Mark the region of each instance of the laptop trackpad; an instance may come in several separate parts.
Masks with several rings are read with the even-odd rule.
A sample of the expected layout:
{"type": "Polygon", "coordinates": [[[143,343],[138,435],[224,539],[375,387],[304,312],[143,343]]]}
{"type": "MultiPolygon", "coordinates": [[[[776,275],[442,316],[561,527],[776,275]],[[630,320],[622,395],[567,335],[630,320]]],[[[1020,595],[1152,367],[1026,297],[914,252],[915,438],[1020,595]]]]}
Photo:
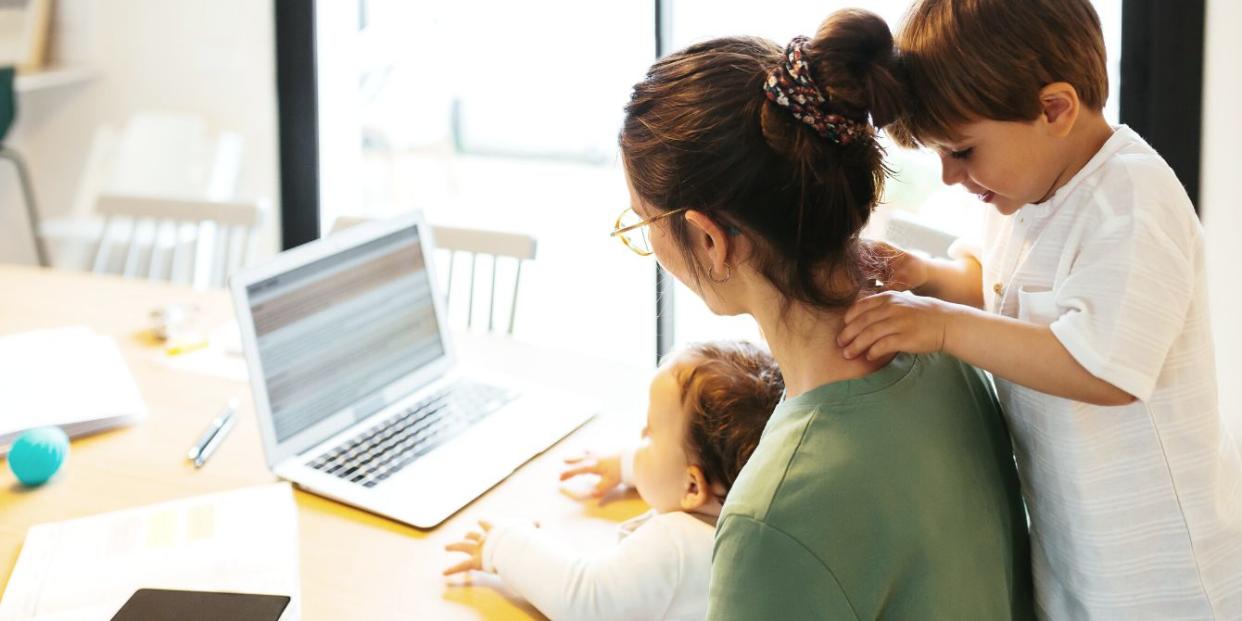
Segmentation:
{"type": "Polygon", "coordinates": [[[540,420],[529,404],[517,403],[483,420],[474,427],[405,468],[379,489],[385,492],[395,492],[413,504],[430,499],[455,498],[458,505],[465,504],[502,479],[528,460],[558,440],[570,428],[557,429],[546,419],[540,420]]]}

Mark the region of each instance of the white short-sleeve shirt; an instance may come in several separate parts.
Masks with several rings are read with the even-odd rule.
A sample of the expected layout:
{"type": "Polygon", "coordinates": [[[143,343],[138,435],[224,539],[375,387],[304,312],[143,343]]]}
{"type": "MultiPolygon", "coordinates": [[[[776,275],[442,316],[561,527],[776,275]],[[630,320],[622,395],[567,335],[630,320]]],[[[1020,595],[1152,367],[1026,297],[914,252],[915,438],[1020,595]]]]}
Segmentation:
{"type": "Polygon", "coordinates": [[[1010,217],[988,210],[980,254],[987,310],[1049,327],[1076,360],[1091,373],[1138,398],[1135,404],[1117,407],[1100,407],[1058,398],[997,378],[997,388],[1010,426],[1030,518],[1036,599],[1042,617],[1049,619],[1242,619],[1242,464],[1237,443],[1218,411],[1214,356],[1209,324],[1202,230],[1187,195],[1166,162],[1133,131],[1122,125],[1087,165],[1047,202],[1025,206],[1010,217]]]}

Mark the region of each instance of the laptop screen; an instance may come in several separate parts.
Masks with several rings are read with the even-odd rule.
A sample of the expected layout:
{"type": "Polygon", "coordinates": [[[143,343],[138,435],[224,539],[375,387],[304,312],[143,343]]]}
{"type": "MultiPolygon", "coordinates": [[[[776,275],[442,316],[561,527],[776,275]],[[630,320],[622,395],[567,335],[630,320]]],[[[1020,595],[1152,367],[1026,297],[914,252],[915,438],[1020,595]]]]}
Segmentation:
{"type": "Polygon", "coordinates": [[[382,390],[446,354],[436,317],[431,283],[418,237],[419,227],[412,226],[247,286],[247,294],[277,442],[281,442],[349,407],[359,421],[389,404],[382,390]]]}

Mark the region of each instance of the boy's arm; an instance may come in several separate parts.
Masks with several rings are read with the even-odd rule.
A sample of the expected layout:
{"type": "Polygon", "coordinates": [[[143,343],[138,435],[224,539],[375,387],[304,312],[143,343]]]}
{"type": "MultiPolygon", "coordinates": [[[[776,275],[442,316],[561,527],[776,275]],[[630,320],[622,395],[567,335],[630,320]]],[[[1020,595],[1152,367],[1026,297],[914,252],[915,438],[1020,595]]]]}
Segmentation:
{"type": "Polygon", "coordinates": [[[946,352],[976,367],[988,370],[995,375],[1041,392],[1068,399],[1104,406],[1126,405],[1135,401],[1135,397],[1088,372],[1061,343],[1051,328],[971,308],[959,308],[950,315],[945,340],[946,352]],[[997,347],[996,343],[1005,343],[1006,347],[997,347]]]}
{"type": "Polygon", "coordinates": [[[948,259],[931,258],[917,251],[908,251],[883,241],[869,241],[869,245],[876,254],[885,259],[889,273],[885,288],[900,291],[908,290],[920,295],[935,297],[949,302],[982,308],[984,302],[982,292],[982,270],[979,261],[965,248],[966,244],[955,244],[948,259]]]}
{"type": "Polygon", "coordinates": [[[1114,406],[1134,403],[1135,397],[1088,372],[1061,343],[1051,328],[933,299],[894,293],[883,293],[860,300],[846,313],[844,328],[837,339],[846,358],[862,355],[874,360],[897,352],[924,353],[944,351],[965,362],[1018,384],[1055,396],[1098,405],[1114,406]]]}
{"type": "Polygon", "coordinates": [[[982,291],[982,269],[980,263],[972,256],[964,256],[956,259],[921,259],[926,265],[927,278],[923,285],[912,290],[915,294],[933,297],[949,302],[982,309],[984,302],[982,291]]]}

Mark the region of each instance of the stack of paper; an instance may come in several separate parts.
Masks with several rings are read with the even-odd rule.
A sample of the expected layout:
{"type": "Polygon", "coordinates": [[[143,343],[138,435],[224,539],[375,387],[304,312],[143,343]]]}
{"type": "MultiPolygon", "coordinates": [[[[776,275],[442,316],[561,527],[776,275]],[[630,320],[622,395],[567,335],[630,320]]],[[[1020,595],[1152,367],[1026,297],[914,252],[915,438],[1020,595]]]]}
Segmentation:
{"type": "Polygon", "coordinates": [[[66,621],[110,619],[139,587],[284,595],[292,598],[280,620],[289,621],[300,617],[296,510],[290,486],[282,482],[32,527],[27,533],[22,551],[0,604],[0,621],[66,621]]]}
{"type": "Polygon", "coordinates": [[[0,456],[7,454],[12,441],[26,429],[50,425],[59,426],[73,437],[137,421],[146,414],[146,406],[115,342],[109,337],[97,334],[83,326],[27,332],[0,337],[0,456]]]}

